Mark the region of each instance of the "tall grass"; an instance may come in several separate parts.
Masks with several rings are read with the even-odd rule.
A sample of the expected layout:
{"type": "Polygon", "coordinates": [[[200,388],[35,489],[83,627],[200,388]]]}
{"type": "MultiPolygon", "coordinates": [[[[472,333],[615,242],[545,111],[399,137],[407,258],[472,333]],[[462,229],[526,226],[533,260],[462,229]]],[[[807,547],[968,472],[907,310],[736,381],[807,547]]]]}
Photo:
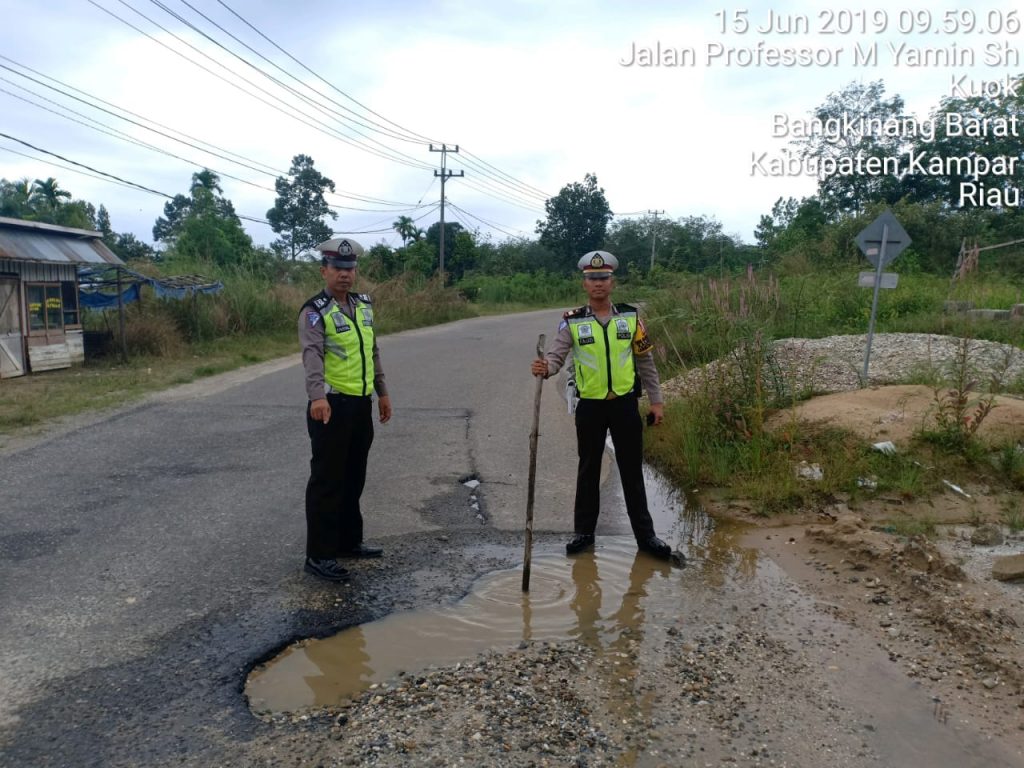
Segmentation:
{"type": "Polygon", "coordinates": [[[521,273],[507,276],[489,275],[469,275],[459,282],[459,288],[470,301],[485,304],[514,304],[528,306],[545,306],[566,305],[579,301],[582,294],[579,278],[550,274],[542,271],[534,273],[521,273]]]}
{"type": "MultiPolygon", "coordinates": [[[[772,340],[794,336],[813,337],[866,332],[872,291],[856,287],[856,274],[802,273],[756,275],[750,270],[744,275],[725,278],[692,278],[669,286],[649,298],[647,317],[652,333],[659,342],[663,379],[687,370],[685,396],[669,404],[666,428],[649,433],[650,457],[668,474],[684,484],[727,485],[760,501],[765,512],[797,505],[839,490],[854,494],[861,493],[861,478],[878,476],[877,487],[908,495],[923,493],[931,483],[911,462],[872,454],[860,439],[839,433],[824,437],[793,422],[787,430],[770,432],[764,426],[768,413],[792,407],[803,394],[795,390],[796,373],[784,370],[773,355],[772,340]],[[812,485],[796,477],[792,466],[802,459],[828,463],[825,481],[812,485]]],[[[944,302],[955,298],[991,308],[1006,308],[1020,300],[1019,288],[1004,280],[980,280],[952,286],[947,278],[916,274],[902,280],[898,289],[884,292],[878,316],[877,331],[947,332],[968,322],[943,313],[944,302]]],[[[969,322],[969,335],[1024,346],[1024,323],[1017,321],[969,322]]]]}
{"type": "MultiPolygon", "coordinates": [[[[196,347],[230,337],[260,338],[295,333],[299,309],[306,300],[322,289],[323,283],[315,264],[280,264],[278,270],[269,272],[244,267],[228,268],[177,260],[164,266],[168,273],[201,274],[211,280],[223,282],[224,290],[214,295],[198,294],[183,300],[158,299],[146,288],[143,301],[127,308],[126,343],[130,354],[173,357],[196,352],[196,347]]],[[[378,331],[384,333],[454,320],[474,314],[465,299],[454,288],[443,288],[438,281],[403,275],[378,284],[362,279],[357,280],[356,290],[372,294],[378,331]]],[[[93,327],[117,327],[109,318],[93,317],[86,320],[93,327]]]]}

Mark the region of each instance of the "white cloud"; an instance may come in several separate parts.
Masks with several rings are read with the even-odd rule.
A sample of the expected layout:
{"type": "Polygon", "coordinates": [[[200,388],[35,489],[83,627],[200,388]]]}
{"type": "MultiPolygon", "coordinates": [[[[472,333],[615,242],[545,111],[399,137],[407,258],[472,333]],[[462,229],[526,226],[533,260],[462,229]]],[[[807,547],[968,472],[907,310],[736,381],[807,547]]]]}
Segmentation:
{"type": "MultiPolygon", "coordinates": [[[[752,178],[750,153],[776,150],[786,142],[770,137],[772,113],[804,114],[852,80],[885,80],[888,94],[903,94],[910,110],[925,114],[947,92],[951,69],[883,65],[872,68],[624,67],[620,63],[635,44],[694,48],[700,55],[710,41],[743,48],[765,45],[852,48],[853,44],[888,41],[981,48],[999,35],[900,34],[895,26],[899,12],[930,8],[922,3],[890,11],[886,34],[800,35],[721,34],[713,5],[658,2],[635,8],[609,2],[480,4],[451,0],[437,4],[383,3],[351,8],[333,3],[248,3],[237,7],[255,25],[341,89],[396,123],[438,141],[456,143],[503,171],[550,194],[594,171],[616,211],[664,209],[670,217],[709,215],[721,220],[726,231],[750,239],[758,220],[778,197],[811,195],[814,180],[752,178]]],[[[314,110],[282,95],[262,77],[148,4],[136,7],[279,97],[288,117],[221,82],[85,3],[46,3],[0,2],[7,23],[0,32],[0,51],[15,60],[186,133],[285,171],[295,153],[309,154],[342,191],[394,201],[437,200],[438,187],[429,168],[413,168],[369,155],[294,119],[314,110]]],[[[102,135],[0,93],[3,131],[88,165],[172,194],[185,191],[194,167],[102,135]]],[[[147,239],[163,200],[0,151],[0,176],[55,176],[79,197],[107,204],[115,225],[147,239]]],[[[447,186],[452,202],[485,219],[528,234],[541,214],[542,200],[532,199],[533,212],[481,194],[473,185],[495,183],[461,156],[452,154],[448,166],[467,173],[447,186]]],[[[5,71],[1,75],[174,153],[268,188],[273,179],[90,111],[5,71]]],[[[358,108],[277,52],[215,3],[196,6],[286,69],[347,107],[358,108]]],[[[240,213],[260,217],[273,205],[273,193],[224,177],[222,185],[240,213]]],[[[806,3],[756,3],[748,4],[751,24],[763,23],[770,9],[787,20],[803,13],[816,28],[822,8],[806,3]]],[[[343,212],[335,226],[344,231],[388,227],[396,212],[343,212]]],[[[433,169],[440,158],[423,145],[387,141],[389,145],[433,169]]],[[[341,118],[319,112],[314,119],[322,129],[348,131],[341,118]]],[[[152,28],[119,3],[96,1],[148,30],[152,28]]],[[[268,227],[246,224],[258,242],[270,242],[268,227]]],[[[1015,6],[1004,2],[976,12],[1009,12],[1015,6]]],[[[167,33],[156,33],[169,46],[180,47],[167,33]]],[[[29,151],[4,139],[0,147],[29,151]]],[[[973,69],[980,76],[1005,71],[973,69]]],[[[937,24],[941,10],[930,9],[937,24]]]]}

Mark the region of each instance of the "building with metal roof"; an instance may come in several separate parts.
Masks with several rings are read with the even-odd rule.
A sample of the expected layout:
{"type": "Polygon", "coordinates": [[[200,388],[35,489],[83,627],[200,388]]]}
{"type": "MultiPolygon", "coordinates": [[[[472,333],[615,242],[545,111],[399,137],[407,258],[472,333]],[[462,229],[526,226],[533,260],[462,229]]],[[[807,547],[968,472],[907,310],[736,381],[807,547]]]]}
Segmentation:
{"type": "Polygon", "coordinates": [[[124,265],[102,240],[102,233],[10,218],[0,217],[0,378],[10,378],[28,373],[69,367],[72,363],[84,361],[83,336],[78,296],[78,267],[89,265],[124,265]]]}

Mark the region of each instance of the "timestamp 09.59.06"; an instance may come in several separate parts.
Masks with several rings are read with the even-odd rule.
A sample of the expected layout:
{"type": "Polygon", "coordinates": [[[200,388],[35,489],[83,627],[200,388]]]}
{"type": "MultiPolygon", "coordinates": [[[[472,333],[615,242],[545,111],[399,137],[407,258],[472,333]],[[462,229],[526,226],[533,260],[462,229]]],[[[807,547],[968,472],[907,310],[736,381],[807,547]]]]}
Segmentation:
{"type": "Polygon", "coordinates": [[[771,9],[754,20],[747,9],[717,10],[713,15],[717,22],[717,31],[722,34],[806,34],[839,35],[897,33],[906,35],[923,34],[1003,34],[1016,35],[1024,28],[1019,10],[992,9],[988,10],[962,9],[938,11],[923,9],[886,10],[882,9],[867,10],[827,9],[812,14],[794,13],[779,13],[771,9]]]}

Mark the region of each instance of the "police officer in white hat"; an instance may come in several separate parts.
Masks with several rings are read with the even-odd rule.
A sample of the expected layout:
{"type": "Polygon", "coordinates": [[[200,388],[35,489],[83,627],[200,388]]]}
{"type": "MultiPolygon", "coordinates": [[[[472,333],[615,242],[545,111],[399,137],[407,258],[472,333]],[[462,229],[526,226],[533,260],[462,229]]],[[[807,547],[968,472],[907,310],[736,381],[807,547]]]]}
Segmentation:
{"type": "Polygon", "coordinates": [[[575,414],[579,458],[574,513],[574,536],[566,545],[567,554],[575,554],[594,547],[600,497],[600,473],[607,435],[610,431],[631,526],[639,549],[662,559],[669,559],[672,549],[656,535],[648,508],[642,469],[642,424],[637,405],[642,384],[650,402],[649,423],[656,425],[663,421],[663,404],[658,373],[653,360],[652,344],[635,307],[611,302],[617,258],[605,250],[587,252],[578,262],[589,303],[565,313],[554,340],[544,359],[533,360],[532,374],[548,378],[560,370],[571,350],[575,369],[575,384],[579,399],[575,414]]]}
{"type": "Polygon", "coordinates": [[[350,557],[380,557],[383,549],[364,544],[360,498],[364,487],[368,455],[373,438],[371,395],[377,393],[380,423],[389,421],[392,411],[374,331],[373,306],[369,295],[352,292],[362,245],[350,238],[337,238],[318,244],[325,289],[305,302],[299,314],[298,327],[308,400],[307,426],[312,448],[311,468],[305,496],[307,529],[305,570],[328,581],[346,581],[349,573],[337,560],[350,557]]]}

